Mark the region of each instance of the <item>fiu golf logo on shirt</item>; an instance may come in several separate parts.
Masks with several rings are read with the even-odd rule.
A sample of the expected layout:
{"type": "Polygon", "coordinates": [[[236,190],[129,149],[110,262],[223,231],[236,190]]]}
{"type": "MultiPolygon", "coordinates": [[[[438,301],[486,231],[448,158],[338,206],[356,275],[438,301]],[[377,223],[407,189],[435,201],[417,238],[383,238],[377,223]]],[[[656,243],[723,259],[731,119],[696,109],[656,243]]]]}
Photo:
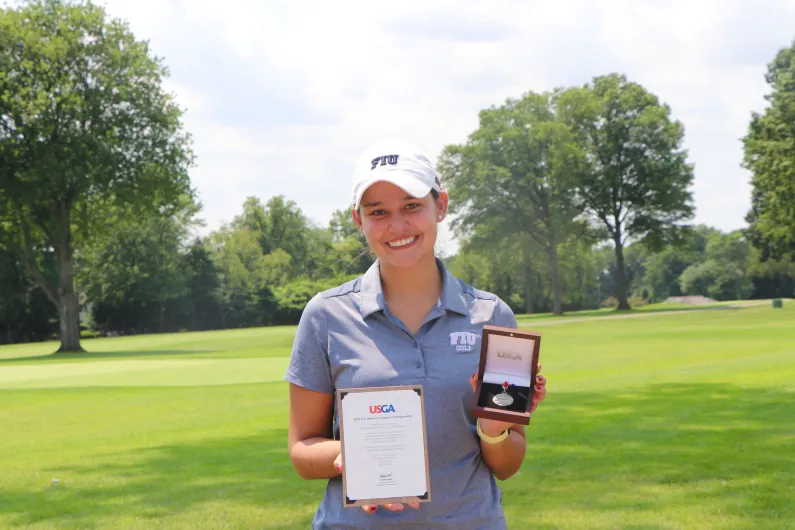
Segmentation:
{"type": "Polygon", "coordinates": [[[394,406],[391,404],[385,404],[381,405],[369,405],[369,412],[372,414],[378,414],[392,412],[396,412],[394,406]]]}
{"type": "Polygon", "coordinates": [[[455,333],[450,333],[451,345],[456,346],[456,351],[463,352],[469,352],[473,351],[474,345],[477,343],[478,335],[470,332],[453,332],[455,333]]]}
{"type": "Polygon", "coordinates": [[[395,165],[398,163],[399,155],[384,155],[386,156],[381,156],[374,158],[371,162],[372,165],[371,170],[373,170],[379,165],[384,166],[388,164],[391,165],[395,165]]]}

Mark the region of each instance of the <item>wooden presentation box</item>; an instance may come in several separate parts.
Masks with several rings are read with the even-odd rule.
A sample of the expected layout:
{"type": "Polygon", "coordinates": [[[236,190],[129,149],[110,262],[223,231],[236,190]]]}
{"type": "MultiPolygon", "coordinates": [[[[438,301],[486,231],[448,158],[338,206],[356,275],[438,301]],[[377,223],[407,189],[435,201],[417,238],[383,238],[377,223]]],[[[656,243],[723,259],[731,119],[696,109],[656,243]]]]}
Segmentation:
{"type": "Polygon", "coordinates": [[[480,362],[475,396],[476,400],[471,412],[474,417],[510,422],[525,425],[529,424],[538,366],[541,334],[536,332],[486,325],[482,332],[480,362]]]}

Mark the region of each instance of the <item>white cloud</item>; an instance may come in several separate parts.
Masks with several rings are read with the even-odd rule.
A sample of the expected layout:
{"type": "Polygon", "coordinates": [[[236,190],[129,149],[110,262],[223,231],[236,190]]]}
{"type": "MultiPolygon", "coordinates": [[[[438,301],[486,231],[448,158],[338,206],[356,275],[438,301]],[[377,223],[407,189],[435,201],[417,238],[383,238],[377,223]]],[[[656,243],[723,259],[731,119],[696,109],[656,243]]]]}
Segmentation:
{"type": "Polygon", "coordinates": [[[621,71],[659,96],[686,126],[686,145],[696,166],[697,220],[726,230],[741,227],[749,202],[748,174],[741,168],[741,143],[751,111],[764,107],[764,69],[778,49],[792,43],[795,0],[667,2],[549,0],[541,2],[511,0],[495,4],[473,1],[344,2],[227,0],[223,3],[181,0],[109,1],[109,12],[127,19],[138,36],[150,39],[155,53],[164,57],[174,76],[169,83],[188,112],[186,125],[195,138],[199,165],[194,174],[211,228],[237,214],[244,197],[255,194],[264,200],[279,192],[296,201],[309,216],[324,223],[332,211],[349,205],[348,181],[353,161],[365,146],[384,137],[404,137],[419,143],[435,157],[446,144],[463,141],[477,125],[477,111],[528,91],[586,83],[595,75],[621,71]]]}

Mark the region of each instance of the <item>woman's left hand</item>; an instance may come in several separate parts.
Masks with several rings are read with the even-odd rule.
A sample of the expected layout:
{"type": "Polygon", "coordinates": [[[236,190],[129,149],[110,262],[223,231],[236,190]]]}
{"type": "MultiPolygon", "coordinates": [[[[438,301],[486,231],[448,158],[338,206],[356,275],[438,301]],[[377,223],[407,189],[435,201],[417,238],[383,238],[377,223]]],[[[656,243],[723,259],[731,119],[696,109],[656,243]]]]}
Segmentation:
{"type": "MultiPolygon", "coordinates": [[[[535,411],[538,406],[546,397],[546,378],[540,374],[542,367],[539,363],[536,381],[535,390],[531,407],[531,413],[535,411]]],[[[486,434],[490,436],[496,436],[507,429],[513,427],[513,423],[487,419],[480,419],[481,427],[486,434]]],[[[474,373],[470,379],[470,384],[474,392],[477,387],[477,373],[474,373]]]]}

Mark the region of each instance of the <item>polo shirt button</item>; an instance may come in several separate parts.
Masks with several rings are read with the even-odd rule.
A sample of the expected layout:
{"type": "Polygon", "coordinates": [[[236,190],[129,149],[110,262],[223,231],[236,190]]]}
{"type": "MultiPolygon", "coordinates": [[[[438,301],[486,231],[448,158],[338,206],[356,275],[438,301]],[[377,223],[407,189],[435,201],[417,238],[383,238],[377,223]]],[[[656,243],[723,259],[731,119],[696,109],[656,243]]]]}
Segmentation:
{"type": "Polygon", "coordinates": [[[416,367],[419,368],[417,369],[422,368],[422,362],[418,361],[417,360],[416,367]]]}

